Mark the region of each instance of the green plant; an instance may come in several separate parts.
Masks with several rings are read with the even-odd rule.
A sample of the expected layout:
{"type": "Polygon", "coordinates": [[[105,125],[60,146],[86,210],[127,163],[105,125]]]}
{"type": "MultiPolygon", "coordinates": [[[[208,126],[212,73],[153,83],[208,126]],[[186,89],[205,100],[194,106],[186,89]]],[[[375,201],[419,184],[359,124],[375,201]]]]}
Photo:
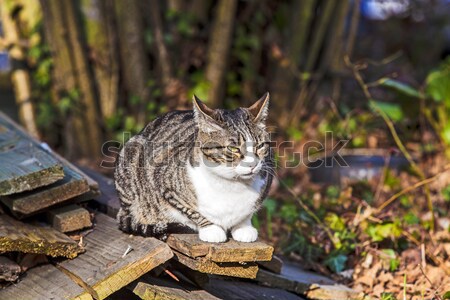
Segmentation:
{"type": "MultiPolygon", "coordinates": [[[[450,157],[450,68],[450,57],[449,57],[441,63],[440,66],[430,72],[426,78],[423,89],[419,90],[404,83],[390,78],[382,78],[376,82],[380,85],[394,90],[399,94],[411,100],[419,100],[423,102],[421,106],[423,113],[437,134],[444,147],[447,157],[450,157]]],[[[376,102],[377,107],[390,117],[394,121],[402,118],[402,111],[398,105],[394,104],[388,104],[381,102],[376,102]]]]}

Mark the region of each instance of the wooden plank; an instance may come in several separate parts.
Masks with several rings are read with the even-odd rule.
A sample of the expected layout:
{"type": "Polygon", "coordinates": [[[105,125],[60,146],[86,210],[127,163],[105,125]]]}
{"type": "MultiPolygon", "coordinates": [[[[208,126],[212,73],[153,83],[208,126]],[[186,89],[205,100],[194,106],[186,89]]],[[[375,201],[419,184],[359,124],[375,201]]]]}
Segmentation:
{"type": "Polygon", "coordinates": [[[136,283],[132,284],[130,288],[136,295],[145,300],[156,300],[160,299],[171,300],[189,300],[193,299],[198,300],[216,300],[220,299],[203,290],[194,287],[190,285],[162,279],[148,276],[145,276],[145,279],[141,279],[136,283]]]}
{"type": "Polygon", "coordinates": [[[20,218],[35,214],[57,204],[60,204],[75,197],[83,194],[89,191],[89,186],[86,180],[83,176],[76,172],[68,166],[64,166],[64,171],[65,175],[63,179],[48,186],[39,188],[34,190],[12,195],[1,197],[1,201],[8,206],[15,215],[20,218]]]}
{"type": "Polygon", "coordinates": [[[91,295],[85,291],[67,276],[52,265],[46,264],[29,270],[23,278],[17,283],[6,288],[0,290],[0,299],[17,300],[64,299],[92,300],[91,295]]]}
{"type": "Polygon", "coordinates": [[[63,232],[69,232],[82,229],[88,227],[92,227],[91,217],[89,211],[79,206],[73,204],[66,206],[62,207],[51,210],[48,213],[48,217],[53,227],[57,230],[63,232]]]}
{"type": "Polygon", "coordinates": [[[363,293],[359,293],[343,285],[338,284],[334,285],[312,285],[305,295],[308,299],[327,300],[361,300],[365,299],[363,293]]]}
{"type": "Polygon", "coordinates": [[[274,273],[279,274],[281,273],[283,262],[279,257],[274,255],[270,261],[259,261],[258,264],[264,268],[274,273]]]}
{"type": "Polygon", "coordinates": [[[17,280],[21,272],[21,267],[15,262],[4,256],[0,256],[0,280],[9,281],[13,281],[17,280]]]}
{"type": "Polygon", "coordinates": [[[147,238],[125,234],[119,230],[116,220],[100,213],[96,215],[95,222],[96,223],[95,230],[84,238],[86,252],[75,259],[65,261],[58,263],[58,267],[79,284],[87,289],[95,299],[104,299],[109,295],[120,289],[169,259],[174,255],[166,244],[153,238],[147,238]],[[129,246],[133,249],[129,253],[123,256],[129,246]]]}
{"type": "Polygon", "coordinates": [[[10,119],[0,112],[0,195],[9,195],[30,190],[56,182],[64,177],[63,169],[61,163],[42,149],[34,144],[27,135],[22,132],[17,130],[10,119]]]}
{"type": "Polygon", "coordinates": [[[0,215],[0,216],[0,253],[15,251],[27,253],[31,253],[44,254],[56,257],[62,256],[70,258],[73,258],[85,250],[67,236],[57,231],[50,227],[40,227],[18,221],[4,214],[0,215]]]}
{"type": "Polygon", "coordinates": [[[249,243],[238,242],[231,239],[224,243],[212,243],[204,242],[199,239],[198,234],[171,234],[167,241],[170,247],[192,258],[202,257],[215,262],[243,262],[266,261],[270,261],[273,253],[273,247],[266,244],[260,241],[249,243]]]}
{"type": "Polygon", "coordinates": [[[181,253],[174,250],[173,252],[177,260],[184,265],[194,270],[204,273],[220,275],[224,275],[234,277],[244,278],[248,278],[252,279],[255,278],[258,271],[258,267],[255,263],[251,262],[245,262],[241,263],[235,262],[216,262],[208,260],[202,257],[191,258],[181,253]]]}
{"type": "Polygon", "coordinates": [[[244,299],[249,300],[271,300],[275,299],[280,300],[300,300],[304,298],[281,289],[265,287],[247,282],[225,280],[217,278],[210,278],[210,282],[204,287],[206,291],[215,296],[222,299],[233,300],[240,300],[244,299]]]}
{"type": "Polygon", "coordinates": [[[358,293],[345,286],[336,284],[333,280],[318,274],[302,270],[299,266],[289,263],[285,263],[280,274],[276,274],[266,270],[260,269],[256,277],[256,281],[267,286],[274,287],[293,292],[297,294],[306,296],[311,299],[327,300],[336,299],[360,299],[358,293]]]}
{"type": "Polygon", "coordinates": [[[80,167],[81,170],[98,183],[99,189],[102,193],[100,195],[93,198],[99,205],[100,210],[109,216],[115,218],[120,208],[120,201],[118,197],[116,189],[115,190],[114,180],[103,175],[95,171],[85,167],[80,167]]]}

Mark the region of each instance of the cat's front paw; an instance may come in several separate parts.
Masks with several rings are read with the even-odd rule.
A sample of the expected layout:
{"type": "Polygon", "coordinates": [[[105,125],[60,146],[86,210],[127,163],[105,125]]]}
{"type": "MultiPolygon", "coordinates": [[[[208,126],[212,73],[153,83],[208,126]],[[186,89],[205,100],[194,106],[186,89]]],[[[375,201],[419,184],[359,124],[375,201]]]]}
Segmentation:
{"type": "Polygon", "coordinates": [[[243,227],[239,227],[232,230],[232,236],[234,240],[241,242],[255,242],[258,237],[258,233],[256,229],[252,226],[245,226],[243,227]]]}
{"type": "Polygon", "coordinates": [[[207,242],[213,242],[215,243],[224,242],[227,240],[227,236],[225,231],[219,226],[214,224],[199,229],[199,236],[200,240],[207,242]]]}

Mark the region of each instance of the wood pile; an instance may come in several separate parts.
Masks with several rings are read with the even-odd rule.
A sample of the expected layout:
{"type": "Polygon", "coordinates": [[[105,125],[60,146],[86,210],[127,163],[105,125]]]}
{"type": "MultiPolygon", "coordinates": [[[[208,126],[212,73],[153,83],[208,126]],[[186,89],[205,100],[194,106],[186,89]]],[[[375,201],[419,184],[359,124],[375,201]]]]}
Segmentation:
{"type": "Polygon", "coordinates": [[[0,299],[207,299],[360,299],[359,295],[327,278],[304,271],[273,256],[274,248],[260,241],[253,243],[240,243],[233,240],[218,244],[201,242],[196,234],[171,234],[166,243],[153,238],[147,238],[125,234],[119,230],[115,218],[120,206],[112,180],[88,169],[78,168],[27,135],[22,129],[0,112],[0,201],[3,208],[0,213],[0,299]]]}

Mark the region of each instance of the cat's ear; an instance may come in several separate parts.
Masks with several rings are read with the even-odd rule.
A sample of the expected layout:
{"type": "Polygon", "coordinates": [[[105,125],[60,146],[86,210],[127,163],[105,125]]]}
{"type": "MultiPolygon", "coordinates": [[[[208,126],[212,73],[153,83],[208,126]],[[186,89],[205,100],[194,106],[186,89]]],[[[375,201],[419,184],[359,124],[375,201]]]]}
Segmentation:
{"type": "Polygon", "coordinates": [[[201,130],[208,132],[216,131],[221,129],[215,118],[216,113],[215,110],[210,108],[204,103],[195,95],[193,97],[193,107],[194,117],[201,130]]]}
{"type": "Polygon", "coordinates": [[[267,91],[264,95],[251,106],[247,109],[253,117],[253,121],[258,124],[264,124],[268,116],[269,98],[271,97],[267,91]]]}

